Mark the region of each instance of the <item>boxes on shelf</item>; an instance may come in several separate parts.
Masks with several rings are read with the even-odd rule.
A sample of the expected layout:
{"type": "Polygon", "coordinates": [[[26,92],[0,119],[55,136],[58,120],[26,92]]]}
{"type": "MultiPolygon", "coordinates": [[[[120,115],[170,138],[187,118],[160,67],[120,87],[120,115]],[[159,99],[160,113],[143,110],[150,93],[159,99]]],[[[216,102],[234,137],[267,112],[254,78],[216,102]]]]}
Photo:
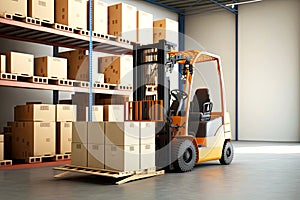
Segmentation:
{"type": "Polygon", "coordinates": [[[28,1],[29,5],[29,10],[28,8],[29,14],[28,12],[29,17],[36,18],[45,21],[49,23],[54,23],[54,1],[52,0],[30,0],[28,1]]]}
{"type": "Polygon", "coordinates": [[[33,76],[34,72],[34,56],[30,54],[21,53],[17,52],[7,52],[3,54],[7,55],[6,56],[6,71],[7,73],[11,73],[23,75],[33,76]]]}
{"type": "Polygon", "coordinates": [[[142,169],[146,169],[151,168],[156,166],[155,163],[155,144],[141,144],[140,147],[140,168],[142,169]]]}
{"type": "MultiPolygon", "coordinates": [[[[167,18],[165,19],[157,20],[153,22],[154,31],[153,38],[153,42],[156,43],[163,39],[176,44],[178,45],[178,22],[167,18]]],[[[178,49],[178,47],[175,48],[178,49]]]]}
{"type": "Polygon", "coordinates": [[[124,105],[104,105],[104,112],[103,117],[104,121],[115,122],[124,122],[124,105]]]}
{"type": "Polygon", "coordinates": [[[6,56],[4,55],[0,55],[0,73],[6,73],[6,56]]]}
{"type": "Polygon", "coordinates": [[[120,146],[112,145],[105,145],[105,169],[121,171],[132,171],[139,170],[139,145],[120,146]]]}
{"type": "Polygon", "coordinates": [[[108,7],[108,33],[112,35],[119,36],[120,36],[130,41],[136,42],[136,7],[124,3],[120,3],[118,4],[112,5],[108,7]]]}
{"type": "Polygon", "coordinates": [[[72,122],[57,122],[56,125],[56,153],[59,154],[66,154],[71,153],[72,135],[72,122]]]}
{"type": "Polygon", "coordinates": [[[0,161],[4,160],[4,135],[0,134],[0,161]]]}
{"type": "Polygon", "coordinates": [[[78,166],[87,167],[87,155],[88,153],[87,148],[87,144],[85,143],[72,142],[72,146],[71,155],[72,155],[71,160],[71,165],[78,166]]]}
{"type": "Polygon", "coordinates": [[[142,11],[137,10],[137,42],[138,42],[142,44],[153,44],[153,15],[149,13],[142,11]]]}
{"type": "Polygon", "coordinates": [[[0,3],[0,16],[4,16],[5,13],[10,14],[22,16],[27,16],[27,0],[4,0],[6,1],[1,0],[0,3]]]}
{"type": "Polygon", "coordinates": [[[88,144],[88,149],[87,164],[88,162],[87,166],[91,168],[104,169],[104,162],[105,164],[104,156],[104,152],[105,148],[104,144],[88,144]]]}
{"type": "Polygon", "coordinates": [[[61,104],[57,104],[56,107],[56,121],[59,122],[75,122],[77,118],[77,106],[75,105],[61,104]]]}
{"type": "MultiPolygon", "coordinates": [[[[97,33],[103,34],[107,34],[108,32],[108,8],[107,3],[104,2],[99,0],[94,0],[92,1],[93,11],[92,10],[93,14],[92,30],[97,33]]],[[[88,8],[86,9],[89,11],[89,0],[87,3],[88,8]]],[[[89,12],[88,11],[87,17],[87,21],[89,18],[89,12]]],[[[90,22],[86,23],[89,24],[89,23],[90,22]]]]}
{"type": "Polygon", "coordinates": [[[110,144],[123,146],[134,145],[139,145],[140,142],[139,137],[139,122],[106,122],[106,129],[105,133],[106,137],[105,144],[108,145],[112,145],[110,144]]]}
{"type": "Polygon", "coordinates": [[[15,122],[12,128],[12,155],[13,159],[27,159],[28,157],[37,156],[51,155],[55,155],[55,122],[15,122]]]}
{"type": "Polygon", "coordinates": [[[86,21],[87,14],[87,10],[86,1],[84,0],[55,0],[55,22],[58,23],[66,25],[71,27],[80,29],[87,30],[87,19],[86,21]]]}
{"type": "Polygon", "coordinates": [[[128,55],[124,55],[122,56],[117,56],[99,57],[99,63],[98,61],[99,67],[99,71],[104,74],[105,83],[117,84],[133,86],[133,60],[132,56],[128,55]]]}
{"type": "MultiPolygon", "coordinates": [[[[95,122],[103,122],[103,106],[101,105],[93,105],[92,108],[92,120],[90,121],[95,122]]],[[[88,107],[86,107],[86,121],[88,121],[89,114],[88,109],[88,107]]]]}
{"type": "Polygon", "coordinates": [[[87,130],[88,132],[88,126],[87,122],[72,122],[72,142],[74,143],[78,143],[87,144],[87,139],[88,135],[87,130]]]}
{"type": "Polygon", "coordinates": [[[45,104],[28,104],[26,105],[19,105],[15,107],[15,111],[14,118],[15,121],[37,121],[54,122],[55,120],[55,105],[45,104]]]}
{"type": "Polygon", "coordinates": [[[61,79],[67,79],[67,59],[63,58],[59,58],[55,57],[46,56],[44,57],[35,58],[34,61],[34,73],[36,76],[40,76],[52,78],[61,79]]]}

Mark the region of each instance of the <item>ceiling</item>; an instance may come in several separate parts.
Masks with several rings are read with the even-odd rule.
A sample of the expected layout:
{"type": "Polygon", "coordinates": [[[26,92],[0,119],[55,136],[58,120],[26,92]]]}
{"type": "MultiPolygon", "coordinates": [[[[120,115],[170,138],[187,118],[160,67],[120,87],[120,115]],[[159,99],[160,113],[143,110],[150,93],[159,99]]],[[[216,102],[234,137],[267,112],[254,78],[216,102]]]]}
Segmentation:
{"type": "Polygon", "coordinates": [[[184,15],[189,15],[213,12],[224,10],[233,11],[232,7],[227,7],[224,5],[232,3],[237,2],[239,1],[233,0],[145,0],[145,1],[161,6],[178,13],[182,13],[184,15]]]}

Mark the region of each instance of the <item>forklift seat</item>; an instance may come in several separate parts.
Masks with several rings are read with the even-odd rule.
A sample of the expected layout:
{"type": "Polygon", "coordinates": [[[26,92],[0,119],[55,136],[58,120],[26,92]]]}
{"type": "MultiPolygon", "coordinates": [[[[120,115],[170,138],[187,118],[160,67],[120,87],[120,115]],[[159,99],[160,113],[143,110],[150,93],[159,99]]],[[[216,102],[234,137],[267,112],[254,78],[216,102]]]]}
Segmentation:
{"type": "Polygon", "coordinates": [[[211,113],[213,105],[211,101],[210,103],[209,92],[207,88],[199,88],[201,89],[197,89],[194,96],[190,106],[190,113],[189,120],[192,121],[209,121],[211,117],[211,113]]]}

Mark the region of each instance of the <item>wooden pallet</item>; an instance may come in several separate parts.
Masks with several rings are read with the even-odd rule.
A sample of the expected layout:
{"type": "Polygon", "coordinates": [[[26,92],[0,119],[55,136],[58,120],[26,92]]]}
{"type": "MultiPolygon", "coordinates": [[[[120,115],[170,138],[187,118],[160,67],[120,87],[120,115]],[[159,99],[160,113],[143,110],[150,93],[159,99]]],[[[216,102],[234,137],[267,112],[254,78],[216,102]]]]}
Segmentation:
{"type": "Polygon", "coordinates": [[[0,166],[11,166],[12,164],[12,160],[4,160],[0,161],[0,166]]]}
{"type": "Polygon", "coordinates": [[[36,25],[41,26],[41,20],[29,17],[26,17],[22,20],[27,23],[36,25]]]}
{"type": "Polygon", "coordinates": [[[106,177],[109,177],[117,179],[123,178],[115,183],[119,185],[132,181],[146,178],[165,174],[164,170],[158,171],[155,170],[155,168],[151,168],[143,170],[124,172],[109,170],[92,168],[84,167],[70,165],[66,165],[64,166],[52,168],[55,170],[65,171],[64,172],[60,174],[54,176],[54,178],[59,178],[64,177],[72,173],[81,173],[106,177]]]}
{"type": "Polygon", "coordinates": [[[1,73],[0,75],[0,79],[9,80],[13,81],[17,81],[17,75],[8,73],[1,73]]]}

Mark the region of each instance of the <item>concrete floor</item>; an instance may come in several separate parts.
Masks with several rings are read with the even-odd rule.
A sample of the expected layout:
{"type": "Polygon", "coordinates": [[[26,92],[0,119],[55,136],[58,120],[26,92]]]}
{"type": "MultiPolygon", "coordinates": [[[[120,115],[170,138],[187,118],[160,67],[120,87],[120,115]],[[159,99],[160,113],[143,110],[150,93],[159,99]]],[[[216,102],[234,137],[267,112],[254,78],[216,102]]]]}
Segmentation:
{"type": "Polygon", "coordinates": [[[261,199],[265,200],[270,199],[274,200],[279,199],[297,200],[300,199],[300,143],[275,143],[253,142],[234,142],[235,152],[235,157],[233,163],[229,166],[222,166],[216,161],[198,165],[192,172],[186,173],[169,173],[165,175],[133,182],[128,183],[120,186],[114,185],[111,179],[86,175],[75,174],[63,179],[53,179],[52,176],[58,173],[50,167],[45,167],[29,169],[0,170],[0,199],[7,199],[11,200],[18,199],[47,199],[51,200],[56,199],[70,200],[77,199],[96,199],[117,200],[128,199],[132,200],[139,199],[147,200],[160,199],[180,199],[184,200],[205,199],[213,200],[214,199],[241,199],[246,200],[261,199]]]}

